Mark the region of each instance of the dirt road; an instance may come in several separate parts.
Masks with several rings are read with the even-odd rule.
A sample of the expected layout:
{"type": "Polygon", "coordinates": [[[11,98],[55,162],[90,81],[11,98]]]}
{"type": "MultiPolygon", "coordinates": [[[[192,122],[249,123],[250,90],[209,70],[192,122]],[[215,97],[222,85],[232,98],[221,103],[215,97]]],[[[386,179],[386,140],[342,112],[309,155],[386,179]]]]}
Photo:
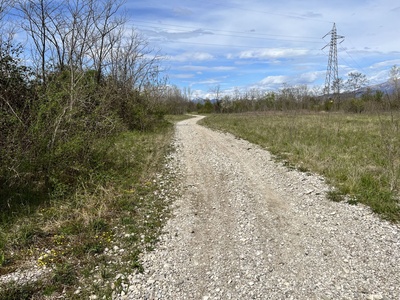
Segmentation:
{"type": "Polygon", "coordinates": [[[365,206],[331,202],[325,199],[325,193],[329,188],[320,177],[291,170],[274,162],[267,151],[227,134],[212,131],[196,124],[200,117],[181,122],[177,124],[175,163],[180,169],[180,183],[181,195],[173,205],[173,217],[164,228],[166,232],[156,250],[143,256],[144,274],[131,274],[127,288],[115,298],[122,299],[400,299],[400,228],[380,220],[365,206]]]}

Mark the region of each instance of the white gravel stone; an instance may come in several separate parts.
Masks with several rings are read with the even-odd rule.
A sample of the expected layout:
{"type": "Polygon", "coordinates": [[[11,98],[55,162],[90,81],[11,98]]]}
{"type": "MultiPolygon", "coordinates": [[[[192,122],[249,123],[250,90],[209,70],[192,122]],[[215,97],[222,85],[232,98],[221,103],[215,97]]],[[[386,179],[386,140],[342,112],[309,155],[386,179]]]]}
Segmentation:
{"type": "Polygon", "coordinates": [[[174,215],[167,223],[155,251],[142,256],[142,263],[145,270],[144,274],[134,273],[129,276],[129,287],[119,294],[114,294],[115,299],[343,299],[400,299],[400,227],[380,219],[364,206],[333,202],[326,199],[325,195],[330,189],[321,177],[298,172],[275,163],[267,151],[229,134],[215,132],[195,124],[199,118],[178,122],[175,143],[176,151],[173,156],[179,183],[177,188],[182,194],[171,206],[174,215]]]}

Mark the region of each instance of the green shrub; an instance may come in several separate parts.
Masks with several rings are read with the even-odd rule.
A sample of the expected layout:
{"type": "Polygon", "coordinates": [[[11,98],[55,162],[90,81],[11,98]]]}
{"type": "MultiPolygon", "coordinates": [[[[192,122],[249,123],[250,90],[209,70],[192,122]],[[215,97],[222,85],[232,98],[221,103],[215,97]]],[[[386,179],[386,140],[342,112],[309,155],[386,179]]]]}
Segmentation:
{"type": "Polygon", "coordinates": [[[61,287],[60,288],[60,289],[64,286],[73,286],[77,281],[77,273],[78,275],[76,268],[77,267],[72,264],[68,263],[65,263],[61,264],[57,264],[54,271],[51,281],[52,281],[53,285],[61,287]]]}
{"type": "Polygon", "coordinates": [[[35,294],[36,296],[42,287],[42,283],[39,282],[25,285],[21,285],[14,282],[12,282],[7,284],[7,286],[1,286],[0,284],[0,300],[26,300],[35,299],[35,294]]]}

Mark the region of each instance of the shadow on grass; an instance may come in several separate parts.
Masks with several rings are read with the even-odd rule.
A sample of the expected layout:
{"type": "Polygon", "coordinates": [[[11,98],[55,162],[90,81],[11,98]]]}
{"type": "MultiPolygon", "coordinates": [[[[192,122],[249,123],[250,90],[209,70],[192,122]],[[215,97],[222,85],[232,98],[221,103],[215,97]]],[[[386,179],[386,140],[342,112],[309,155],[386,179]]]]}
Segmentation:
{"type": "Polygon", "coordinates": [[[37,209],[48,203],[50,199],[48,190],[44,189],[40,190],[26,186],[22,187],[18,187],[8,188],[4,186],[0,186],[0,226],[6,226],[13,223],[21,218],[21,217],[28,216],[37,211],[37,209]]]}

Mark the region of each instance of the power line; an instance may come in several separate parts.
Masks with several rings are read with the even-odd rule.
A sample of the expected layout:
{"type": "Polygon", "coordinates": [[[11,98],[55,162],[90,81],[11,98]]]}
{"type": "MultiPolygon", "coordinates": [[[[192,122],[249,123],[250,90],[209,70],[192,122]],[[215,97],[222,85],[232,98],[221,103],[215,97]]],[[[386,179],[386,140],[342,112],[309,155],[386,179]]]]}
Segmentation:
{"type": "MultiPolygon", "coordinates": [[[[215,29],[205,28],[198,28],[185,26],[162,24],[157,24],[159,26],[154,26],[142,25],[137,29],[144,28],[159,29],[161,25],[180,27],[194,30],[204,30],[204,32],[198,32],[204,35],[210,34],[209,35],[230,37],[239,38],[251,39],[264,40],[281,41],[298,42],[313,43],[317,44],[321,43],[320,38],[312,37],[295,36],[285,35],[280,35],[260,33],[253,33],[250,35],[242,35],[246,32],[228,31],[224,31],[215,29]],[[232,33],[238,33],[236,34],[230,34],[232,33]],[[304,39],[312,39],[310,40],[306,40],[304,39]],[[207,32],[207,30],[210,31],[212,32],[207,32]]],[[[173,29],[178,32],[171,33],[167,32],[161,32],[167,34],[186,33],[188,31],[173,29]]],[[[150,22],[136,22],[138,23],[142,23],[155,24],[150,22]]]]}
{"type": "MultiPolygon", "coordinates": [[[[178,41],[180,42],[172,41],[165,41],[165,43],[170,43],[175,44],[173,43],[186,44],[198,45],[207,46],[225,47],[236,48],[243,48],[250,49],[248,48],[255,49],[265,49],[269,47],[261,46],[252,46],[244,45],[226,44],[218,44],[208,43],[196,42],[178,41]]],[[[319,49],[315,48],[311,49],[307,49],[312,51],[317,50],[319,51],[319,49]]]]}
{"type": "MultiPolygon", "coordinates": [[[[339,48],[346,53],[357,67],[358,69],[364,71],[362,72],[366,73],[364,68],[357,63],[357,62],[347,50],[343,48],[339,48]]],[[[351,65],[349,64],[348,64],[349,66],[351,65]]]]}

